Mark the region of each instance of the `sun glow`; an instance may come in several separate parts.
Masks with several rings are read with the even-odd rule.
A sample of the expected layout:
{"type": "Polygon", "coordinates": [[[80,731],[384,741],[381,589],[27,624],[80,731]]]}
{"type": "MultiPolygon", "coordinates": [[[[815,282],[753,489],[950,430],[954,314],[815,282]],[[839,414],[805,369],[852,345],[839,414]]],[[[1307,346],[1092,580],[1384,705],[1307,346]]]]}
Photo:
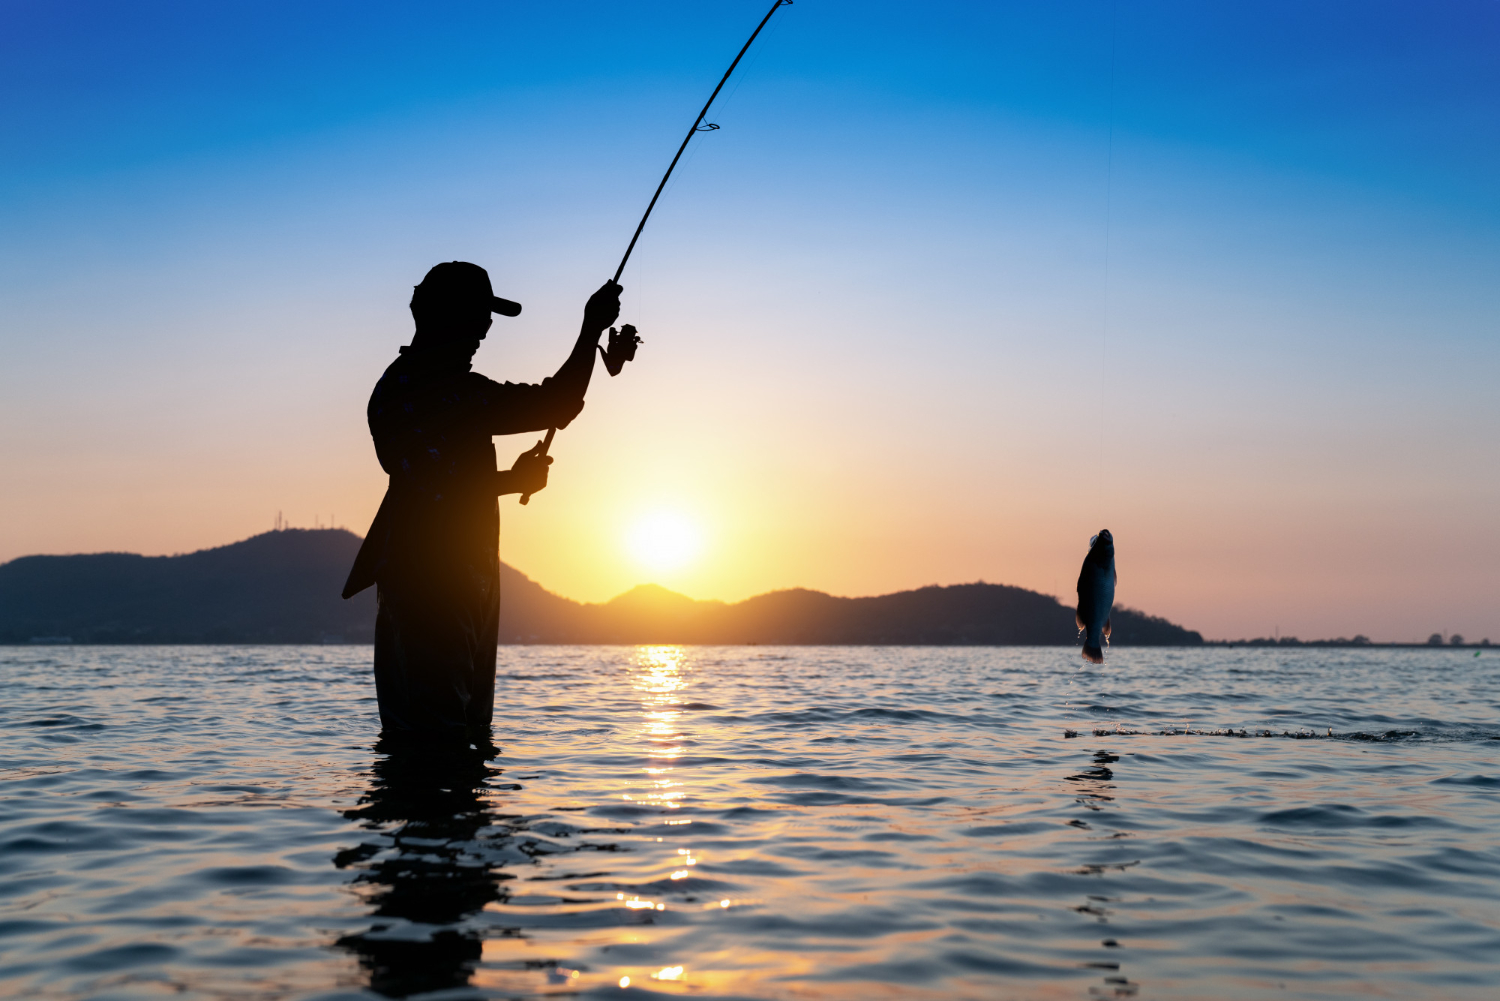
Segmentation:
{"type": "Polygon", "coordinates": [[[676,511],[657,511],[638,519],[628,531],[627,546],[634,559],[644,567],[654,571],[669,571],[683,568],[695,560],[702,549],[702,534],[695,521],[676,511]]]}

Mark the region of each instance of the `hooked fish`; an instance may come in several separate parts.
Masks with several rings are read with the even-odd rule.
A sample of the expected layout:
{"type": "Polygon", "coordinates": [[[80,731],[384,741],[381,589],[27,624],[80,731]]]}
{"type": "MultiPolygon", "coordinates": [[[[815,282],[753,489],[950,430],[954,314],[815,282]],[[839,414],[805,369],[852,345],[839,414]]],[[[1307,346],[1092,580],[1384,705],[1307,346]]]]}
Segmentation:
{"type": "Polygon", "coordinates": [[[1113,539],[1109,531],[1105,528],[1090,540],[1090,549],[1084,560],[1077,584],[1078,602],[1075,617],[1078,629],[1085,633],[1082,654],[1084,658],[1095,664],[1103,664],[1103,648],[1111,633],[1111,614],[1117,580],[1113,539]]]}

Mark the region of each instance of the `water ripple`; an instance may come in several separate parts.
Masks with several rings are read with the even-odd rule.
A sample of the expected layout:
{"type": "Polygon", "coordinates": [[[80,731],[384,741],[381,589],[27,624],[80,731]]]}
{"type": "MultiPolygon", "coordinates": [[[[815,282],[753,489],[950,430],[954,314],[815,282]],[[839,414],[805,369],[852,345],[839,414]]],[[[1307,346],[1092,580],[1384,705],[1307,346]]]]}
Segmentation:
{"type": "Polygon", "coordinates": [[[77,648],[0,648],[3,796],[0,807],[0,992],[26,997],[523,998],[693,995],[708,998],[1493,998],[1500,975],[1500,682],[1489,658],[1444,651],[1125,650],[1103,670],[1081,670],[1072,651],[1048,649],[503,648],[494,748],[377,740],[367,647],[77,648]]]}

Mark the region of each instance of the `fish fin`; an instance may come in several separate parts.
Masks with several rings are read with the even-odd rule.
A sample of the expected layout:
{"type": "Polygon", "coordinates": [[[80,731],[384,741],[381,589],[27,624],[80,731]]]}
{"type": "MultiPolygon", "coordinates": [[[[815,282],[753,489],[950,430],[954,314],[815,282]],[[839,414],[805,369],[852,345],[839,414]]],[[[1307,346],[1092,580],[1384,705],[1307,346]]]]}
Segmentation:
{"type": "Polygon", "coordinates": [[[1079,612],[1075,611],[1075,620],[1077,629],[1081,631],[1085,629],[1085,624],[1079,612]]]}
{"type": "Polygon", "coordinates": [[[1104,663],[1103,651],[1100,647],[1085,645],[1082,649],[1082,657],[1092,663],[1098,665],[1104,663]]]}
{"type": "Polygon", "coordinates": [[[1111,636],[1112,628],[1111,619],[1107,618],[1103,627],[1103,636],[1107,639],[1111,636]]]}

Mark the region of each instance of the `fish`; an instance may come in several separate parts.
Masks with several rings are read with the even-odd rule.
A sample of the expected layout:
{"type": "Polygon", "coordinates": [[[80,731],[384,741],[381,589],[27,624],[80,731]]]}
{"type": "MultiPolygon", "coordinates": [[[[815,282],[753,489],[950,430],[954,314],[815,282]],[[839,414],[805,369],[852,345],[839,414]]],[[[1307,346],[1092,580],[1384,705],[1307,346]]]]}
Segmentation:
{"type": "Polygon", "coordinates": [[[1077,583],[1078,603],[1075,616],[1077,627],[1084,635],[1082,657],[1094,664],[1102,664],[1104,660],[1103,649],[1112,633],[1111,616],[1117,579],[1113,538],[1109,530],[1103,529],[1090,540],[1090,549],[1084,560],[1077,583]]]}

